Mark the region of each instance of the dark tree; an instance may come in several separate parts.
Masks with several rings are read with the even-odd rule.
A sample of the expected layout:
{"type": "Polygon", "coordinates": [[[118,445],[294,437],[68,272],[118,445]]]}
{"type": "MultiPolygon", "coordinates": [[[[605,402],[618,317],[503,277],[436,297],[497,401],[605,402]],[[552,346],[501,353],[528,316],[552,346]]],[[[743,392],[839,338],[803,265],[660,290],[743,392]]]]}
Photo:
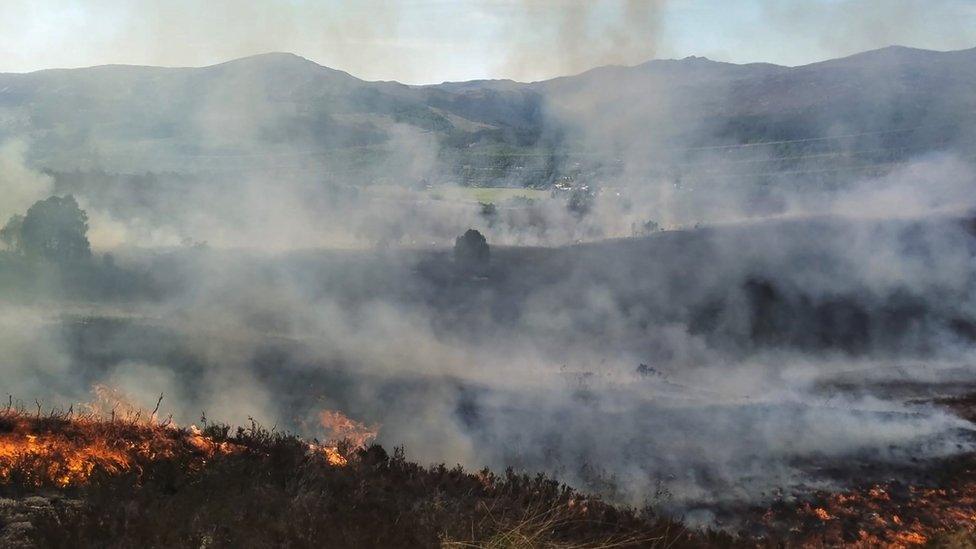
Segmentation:
{"type": "Polygon", "coordinates": [[[485,237],[478,231],[473,229],[469,229],[461,236],[456,239],[454,250],[454,255],[455,263],[459,269],[469,273],[477,273],[484,272],[488,267],[490,256],[489,246],[485,237]]]}
{"type": "Polygon", "coordinates": [[[493,227],[497,221],[498,217],[498,211],[496,205],[493,203],[480,203],[480,216],[487,222],[489,227],[493,227]]]}
{"type": "Polygon", "coordinates": [[[591,212],[595,198],[595,193],[587,186],[574,188],[571,193],[567,204],[567,208],[577,219],[581,219],[591,212]]]}
{"type": "Polygon", "coordinates": [[[87,238],[88,224],[87,214],[81,209],[73,196],[68,195],[64,197],[54,196],[36,203],[29,208],[21,226],[19,247],[26,255],[61,262],[75,261],[89,258],[91,254],[90,245],[87,238]]]}

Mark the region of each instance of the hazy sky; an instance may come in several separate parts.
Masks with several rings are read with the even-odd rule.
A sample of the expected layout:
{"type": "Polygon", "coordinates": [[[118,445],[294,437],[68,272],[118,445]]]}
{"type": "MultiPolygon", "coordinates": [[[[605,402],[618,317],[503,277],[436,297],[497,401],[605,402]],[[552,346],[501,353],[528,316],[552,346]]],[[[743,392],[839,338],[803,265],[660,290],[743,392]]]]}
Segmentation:
{"type": "Polygon", "coordinates": [[[289,51],[367,79],[393,79],[411,83],[506,77],[530,80],[577,72],[606,63],[634,64],[652,58],[698,55],[734,62],[763,61],[796,65],[892,44],[938,49],[960,49],[976,46],[976,0],[107,0],[0,0],[0,71],[20,72],[53,67],[74,67],[110,63],[199,66],[266,51],[289,51]]]}

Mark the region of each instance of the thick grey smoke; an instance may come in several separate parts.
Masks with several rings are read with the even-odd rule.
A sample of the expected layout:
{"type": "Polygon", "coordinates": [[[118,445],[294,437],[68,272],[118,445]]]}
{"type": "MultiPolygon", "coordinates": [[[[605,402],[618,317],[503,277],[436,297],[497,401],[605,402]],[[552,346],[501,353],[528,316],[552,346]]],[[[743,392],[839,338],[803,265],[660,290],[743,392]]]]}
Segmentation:
{"type": "Polygon", "coordinates": [[[53,189],[53,182],[50,177],[33,169],[26,164],[25,158],[29,143],[22,139],[11,139],[0,144],[0,187],[3,191],[4,196],[3,201],[0,205],[0,219],[5,220],[14,214],[21,213],[37,200],[48,197],[53,189]]]}
{"type": "MultiPolygon", "coordinates": [[[[381,440],[420,460],[549,471],[578,486],[633,504],[653,500],[679,512],[697,510],[705,521],[723,504],[767,500],[776,488],[792,493],[847,480],[819,473],[827,464],[902,465],[972,448],[972,426],[931,403],[931,398],[971,388],[973,319],[972,161],[957,149],[895,144],[909,153],[890,163],[842,165],[842,178],[818,177],[851,155],[896,147],[871,135],[856,146],[831,138],[829,151],[799,149],[796,141],[858,132],[847,112],[789,104],[786,112],[814,112],[812,119],[786,120],[806,132],[785,150],[739,141],[738,131],[766,98],[744,93],[706,60],[668,61],[631,72],[607,67],[578,79],[538,83],[522,92],[541,96],[542,135],[558,132],[560,178],[545,182],[553,194],[501,203],[495,220],[475,201],[451,200],[428,190],[457,191],[451,148],[415,112],[364,110],[377,96],[351,79],[289,56],[267,56],[180,76],[181,92],[144,105],[145,141],[83,118],[87,109],[65,110],[58,122],[85,128],[53,147],[13,151],[14,164],[37,163],[14,183],[49,180],[36,169],[48,168],[73,186],[90,215],[95,246],[115,254],[90,281],[53,271],[8,293],[0,314],[4,388],[25,401],[78,402],[95,382],[115,386],[148,408],[165,392],[164,411],[187,423],[206,417],[242,425],[249,418],[316,436],[312,419],[321,408],[337,408],[362,421],[382,423],[381,440]],[[472,276],[452,261],[449,244],[469,226],[483,230],[494,248],[487,272],[472,276]],[[313,129],[292,122],[315,105],[337,104],[313,129]],[[592,202],[573,210],[557,185],[568,182],[592,202]],[[714,113],[741,101],[741,110],[719,124],[714,113]],[[110,184],[122,172],[128,185],[110,184]]],[[[574,2],[560,23],[561,70],[651,51],[658,3],[623,3],[607,46],[583,47],[576,40],[609,31],[592,27],[594,7],[574,2]]],[[[101,115],[140,78],[109,67],[85,83],[100,93],[92,111],[101,115]]],[[[898,95],[882,86],[867,120],[888,128],[898,95]]],[[[743,81],[773,89],[787,69],[760,66],[743,81]]],[[[531,151],[503,179],[519,183],[541,153],[531,151]]],[[[437,91],[383,84],[390,98],[437,91]]],[[[805,96],[784,92],[780,101],[802,101],[805,96]]],[[[551,4],[521,4],[530,14],[551,4]]]]}
{"type": "Polygon", "coordinates": [[[307,252],[276,255],[194,250],[132,261],[174,281],[165,299],[110,308],[82,307],[43,321],[34,308],[9,308],[9,317],[18,329],[4,331],[9,389],[26,398],[81,399],[88,383],[108,383],[149,407],[160,392],[167,394],[164,410],[183,422],[197,421],[199,414],[242,424],[249,418],[317,435],[311,419],[320,408],[337,408],[366,421],[382,423],[381,442],[404,445],[415,459],[550,471],[575,484],[633,504],[651,500],[682,513],[697,508],[708,518],[711,509],[743,501],[762,501],[777,489],[789,491],[842,484],[843,479],[815,476],[805,463],[905,464],[915,457],[934,458],[969,448],[971,425],[930,404],[914,403],[890,384],[903,384],[913,398],[944,394],[940,384],[968,387],[972,348],[949,324],[972,315],[971,233],[953,216],[929,221],[820,219],[749,224],[637,240],[550,249],[496,249],[487,281],[456,275],[451,261],[439,252],[307,252]]]}

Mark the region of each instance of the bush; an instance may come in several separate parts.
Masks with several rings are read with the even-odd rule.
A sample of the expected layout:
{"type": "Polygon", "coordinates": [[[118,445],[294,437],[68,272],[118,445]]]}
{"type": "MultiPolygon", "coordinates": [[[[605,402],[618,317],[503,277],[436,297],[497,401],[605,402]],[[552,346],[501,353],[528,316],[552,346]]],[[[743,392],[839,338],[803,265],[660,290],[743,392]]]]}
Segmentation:
{"type": "Polygon", "coordinates": [[[490,253],[489,246],[485,237],[478,231],[473,229],[469,229],[461,236],[456,239],[454,250],[454,257],[456,266],[463,272],[470,274],[482,273],[487,270],[490,259],[490,253]]]}
{"type": "MultiPolygon", "coordinates": [[[[6,429],[0,424],[0,438],[13,429],[78,441],[94,436],[107,437],[113,448],[138,447],[147,440],[166,453],[142,452],[131,467],[122,472],[96,469],[86,484],[65,488],[43,487],[45,498],[74,502],[70,505],[53,504],[31,517],[33,542],[42,547],[473,547],[552,546],[595,547],[699,546],[727,539],[689,533],[678,525],[644,511],[617,507],[579,493],[543,475],[530,476],[509,470],[499,476],[486,469],[472,475],[458,467],[424,467],[408,461],[400,448],[390,455],[378,445],[348,451],[348,465],[336,466],[302,439],[253,426],[233,432],[222,426],[207,426],[211,446],[228,445],[233,450],[203,453],[200,443],[186,444],[189,431],[121,420],[80,424],[64,415],[52,418],[17,415],[6,429]]],[[[42,490],[25,475],[13,474],[0,481],[0,495],[31,498],[42,490]]]]}

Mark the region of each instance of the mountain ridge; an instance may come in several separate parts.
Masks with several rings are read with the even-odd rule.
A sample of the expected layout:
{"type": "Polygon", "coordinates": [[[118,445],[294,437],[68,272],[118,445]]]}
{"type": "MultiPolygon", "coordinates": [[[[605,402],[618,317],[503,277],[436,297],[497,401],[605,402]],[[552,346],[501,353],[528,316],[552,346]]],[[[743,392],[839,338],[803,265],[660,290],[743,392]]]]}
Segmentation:
{"type": "MultiPolygon", "coordinates": [[[[250,168],[244,165],[220,166],[194,158],[228,154],[259,155],[349,149],[342,169],[372,181],[382,169],[362,170],[375,162],[352,153],[362,148],[389,149],[432,135],[437,161],[448,167],[446,176],[468,184],[545,185],[567,174],[579,161],[565,155],[577,150],[644,148],[651,150],[703,147],[882,131],[887,129],[960,122],[960,113],[976,113],[976,48],[943,52],[900,47],[890,47],[791,68],[765,63],[727,63],[700,57],[650,61],[634,66],[602,66],[580,74],[527,83],[501,79],[421,85],[366,80],[288,52],[270,52],[201,67],[162,67],[119,65],[0,74],[0,138],[24,138],[31,142],[30,160],[36,167],[58,171],[99,169],[118,172],[250,168]]],[[[968,132],[958,128],[953,135],[927,135],[870,144],[875,147],[926,151],[968,132]]]]}
{"type": "Polygon", "coordinates": [[[253,54],[205,65],[193,66],[188,65],[172,66],[122,63],[114,63],[75,67],[53,67],[27,71],[0,71],[0,76],[17,75],[30,75],[49,72],[83,71],[113,67],[121,68],[172,70],[206,70],[224,66],[269,60],[296,62],[348,75],[362,82],[371,83],[396,83],[415,88],[434,87],[453,85],[502,82],[527,85],[580,76],[603,69],[631,69],[644,68],[660,64],[671,64],[687,62],[740,67],[760,67],[782,69],[799,69],[827,64],[888,54],[892,52],[909,52],[922,55],[943,54],[955,55],[976,54],[976,47],[953,50],[933,50],[899,45],[895,44],[835,58],[826,59],[798,65],[785,65],[760,61],[743,63],[728,61],[713,60],[705,56],[691,55],[681,58],[655,58],[632,65],[611,64],[595,66],[577,73],[555,76],[538,80],[524,81],[501,77],[497,78],[479,78],[467,80],[420,84],[407,84],[391,79],[369,80],[358,77],[349,71],[324,65],[294,52],[275,51],[253,54]]]}

